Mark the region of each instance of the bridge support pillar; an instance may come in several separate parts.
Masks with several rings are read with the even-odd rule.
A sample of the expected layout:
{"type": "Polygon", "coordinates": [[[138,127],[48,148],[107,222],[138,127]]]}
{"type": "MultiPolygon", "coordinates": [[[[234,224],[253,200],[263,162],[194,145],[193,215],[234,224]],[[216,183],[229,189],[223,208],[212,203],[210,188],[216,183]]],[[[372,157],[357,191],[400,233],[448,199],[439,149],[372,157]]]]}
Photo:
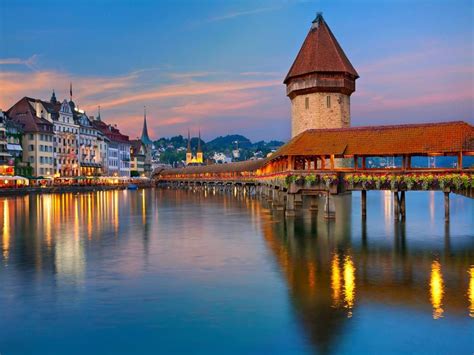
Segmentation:
{"type": "Polygon", "coordinates": [[[295,194],[287,194],[286,207],[285,215],[288,217],[291,217],[295,216],[295,194]]]}
{"type": "Polygon", "coordinates": [[[285,197],[283,191],[278,190],[274,190],[275,196],[275,198],[273,204],[273,208],[278,211],[284,211],[285,209],[285,197]]]}
{"type": "Polygon", "coordinates": [[[295,202],[294,200],[295,205],[295,209],[298,209],[302,207],[303,203],[302,195],[300,194],[295,194],[295,202]]]}
{"type": "Polygon", "coordinates": [[[445,218],[445,222],[449,222],[450,220],[450,199],[449,192],[444,192],[444,200],[445,218]]]}
{"type": "Polygon", "coordinates": [[[366,219],[366,215],[367,199],[367,192],[366,190],[362,190],[361,193],[361,214],[363,219],[366,219]]]}
{"type": "Polygon", "coordinates": [[[335,209],[334,198],[330,195],[329,191],[326,196],[325,204],[324,209],[324,218],[327,219],[335,219],[335,209]]]}
{"type": "Polygon", "coordinates": [[[400,210],[401,220],[404,221],[406,220],[406,208],[405,195],[405,191],[401,191],[400,194],[400,210]]]}
{"type": "Polygon", "coordinates": [[[398,221],[399,220],[400,212],[399,200],[398,191],[394,191],[396,192],[393,192],[393,202],[394,216],[394,220],[398,221]]]}
{"type": "Polygon", "coordinates": [[[310,203],[309,211],[313,213],[317,213],[318,211],[318,199],[316,195],[311,195],[307,197],[309,197],[310,203]]]}

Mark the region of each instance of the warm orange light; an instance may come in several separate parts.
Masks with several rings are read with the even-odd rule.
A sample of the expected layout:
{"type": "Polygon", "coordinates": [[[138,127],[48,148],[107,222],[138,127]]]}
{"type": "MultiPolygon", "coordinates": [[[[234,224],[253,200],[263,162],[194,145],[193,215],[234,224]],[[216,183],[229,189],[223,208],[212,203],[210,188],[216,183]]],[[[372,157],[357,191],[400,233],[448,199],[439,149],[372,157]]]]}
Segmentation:
{"type": "Polygon", "coordinates": [[[471,266],[469,271],[470,277],[468,292],[469,306],[469,314],[471,318],[474,318],[474,266],[471,266]]]}
{"type": "Polygon", "coordinates": [[[354,305],[355,299],[355,269],[354,264],[351,257],[347,255],[344,260],[344,267],[343,265],[344,273],[344,294],[345,306],[348,310],[348,318],[352,317],[352,310],[354,305]]]}
{"type": "Polygon", "coordinates": [[[331,263],[331,285],[332,291],[333,307],[337,308],[338,307],[340,306],[341,284],[341,273],[338,254],[334,253],[331,263]]]}
{"type": "Polygon", "coordinates": [[[4,212],[3,219],[3,257],[5,261],[8,260],[9,255],[10,243],[10,228],[9,217],[10,219],[9,212],[9,207],[7,199],[3,199],[3,208],[4,212]]]}
{"type": "Polygon", "coordinates": [[[444,284],[442,275],[441,270],[441,265],[436,259],[432,264],[431,268],[430,289],[430,293],[431,297],[430,297],[433,309],[433,319],[438,319],[442,317],[444,312],[442,305],[443,298],[444,292],[444,284]]]}

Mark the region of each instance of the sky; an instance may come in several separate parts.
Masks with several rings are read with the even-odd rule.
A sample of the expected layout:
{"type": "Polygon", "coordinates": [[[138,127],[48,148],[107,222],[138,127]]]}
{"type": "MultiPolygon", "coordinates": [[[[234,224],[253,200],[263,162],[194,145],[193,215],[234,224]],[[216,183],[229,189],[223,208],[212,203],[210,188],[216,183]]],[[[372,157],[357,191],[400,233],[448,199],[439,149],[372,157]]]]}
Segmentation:
{"type": "Polygon", "coordinates": [[[187,134],[188,127],[195,136],[200,128],[205,140],[228,134],[242,134],[253,140],[288,139],[290,135],[290,101],[286,96],[283,81],[305,38],[317,11],[322,11],[326,21],[360,76],[356,83],[356,91],[351,98],[351,118],[353,126],[463,120],[474,124],[474,6],[472,1],[349,0],[187,1],[104,0],[100,1],[0,0],[0,108],[6,110],[24,96],[49,100],[53,88],[59,100],[69,98],[69,83],[73,84],[73,101],[90,115],[95,115],[100,104],[102,118],[108,123],[117,124],[123,133],[135,138],[140,135],[145,105],[150,136],[154,138],[187,134]]]}

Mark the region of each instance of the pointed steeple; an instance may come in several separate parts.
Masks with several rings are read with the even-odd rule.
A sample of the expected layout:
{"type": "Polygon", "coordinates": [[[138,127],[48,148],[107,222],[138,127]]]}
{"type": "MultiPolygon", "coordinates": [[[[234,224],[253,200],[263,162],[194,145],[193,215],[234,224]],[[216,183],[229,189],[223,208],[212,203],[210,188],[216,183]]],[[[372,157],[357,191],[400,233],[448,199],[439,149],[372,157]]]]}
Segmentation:
{"type": "Polygon", "coordinates": [[[187,153],[191,153],[191,144],[190,131],[188,128],[188,133],[187,148],[187,153]]]}
{"type": "Polygon", "coordinates": [[[74,112],[75,106],[75,102],[74,104],[72,97],[73,99],[72,83],[71,81],[70,83],[70,99],[69,104],[73,112],[74,112]]]}
{"type": "Polygon", "coordinates": [[[198,141],[198,145],[197,152],[200,153],[202,152],[201,145],[201,137],[200,128],[199,130],[198,141]]]}
{"type": "Polygon", "coordinates": [[[312,21],[312,25],[308,34],[297,56],[284,81],[286,85],[290,79],[313,73],[343,73],[348,74],[354,78],[358,78],[359,76],[342,49],[323,17],[322,13],[318,12],[315,19],[312,21]]]}
{"type": "Polygon", "coordinates": [[[153,144],[153,143],[149,137],[147,128],[146,113],[146,106],[144,106],[144,120],[142,132],[141,138],[141,142],[146,145],[150,145],[153,144]]]}
{"type": "Polygon", "coordinates": [[[100,104],[98,107],[98,113],[97,120],[100,121],[101,121],[101,117],[100,104]]]}
{"type": "Polygon", "coordinates": [[[54,88],[52,94],[50,101],[51,103],[55,104],[57,103],[57,99],[56,98],[54,88]]]}

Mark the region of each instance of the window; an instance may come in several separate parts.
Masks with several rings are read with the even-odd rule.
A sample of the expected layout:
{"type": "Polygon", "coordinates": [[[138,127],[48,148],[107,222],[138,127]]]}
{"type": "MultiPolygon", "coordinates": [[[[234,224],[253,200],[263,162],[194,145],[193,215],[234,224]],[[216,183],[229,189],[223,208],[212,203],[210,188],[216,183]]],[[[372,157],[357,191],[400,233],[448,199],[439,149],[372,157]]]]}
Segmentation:
{"type": "Polygon", "coordinates": [[[306,97],[305,100],[305,109],[309,109],[309,97],[306,97]]]}
{"type": "Polygon", "coordinates": [[[33,134],[30,134],[29,137],[30,140],[33,140],[34,139],[33,134]]]}
{"type": "Polygon", "coordinates": [[[329,96],[327,96],[327,108],[330,108],[331,106],[331,97],[329,96]]]}
{"type": "Polygon", "coordinates": [[[29,145],[29,151],[34,151],[34,145],[29,145]]]}

